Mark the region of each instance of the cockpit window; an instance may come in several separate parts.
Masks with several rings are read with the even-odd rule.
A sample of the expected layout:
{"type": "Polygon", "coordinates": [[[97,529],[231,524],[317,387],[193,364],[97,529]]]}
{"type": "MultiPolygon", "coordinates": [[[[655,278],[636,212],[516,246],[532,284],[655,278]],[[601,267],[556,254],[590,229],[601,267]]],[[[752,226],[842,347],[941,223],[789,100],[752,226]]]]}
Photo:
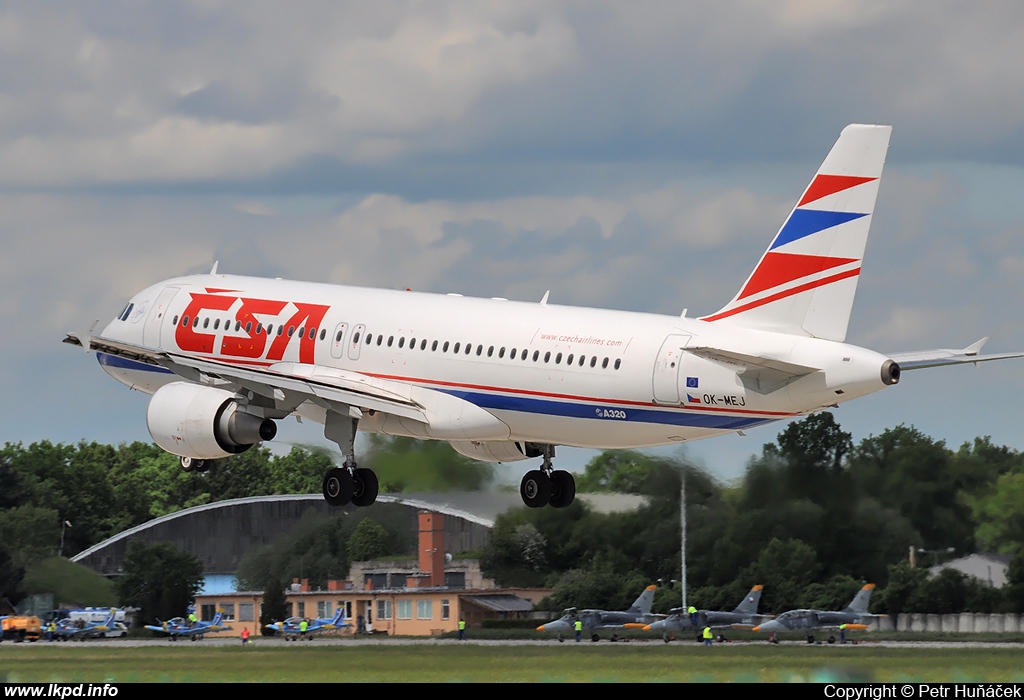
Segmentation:
{"type": "Polygon", "coordinates": [[[129,302],[117,318],[121,321],[126,321],[129,317],[132,311],[134,306],[133,302],[129,302]]]}

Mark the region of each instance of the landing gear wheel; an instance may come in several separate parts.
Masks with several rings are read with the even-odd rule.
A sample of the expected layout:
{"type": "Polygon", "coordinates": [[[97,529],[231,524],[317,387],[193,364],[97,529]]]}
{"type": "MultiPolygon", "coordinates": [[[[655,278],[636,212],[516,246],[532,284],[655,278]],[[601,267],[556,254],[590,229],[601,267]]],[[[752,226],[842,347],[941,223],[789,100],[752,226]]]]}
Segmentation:
{"type": "Polygon", "coordinates": [[[202,472],[207,470],[208,468],[206,460],[192,459],[194,458],[182,456],[180,459],[180,465],[183,471],[190,473],[194,471],[202,472]]]}
{"type": "Polygon", "coordinates": [[[808,635],[807,639],[807,643],[812,645],[815,641],[815,637],[812,635],[808,635]]]}
{"type": "Polygon", "coordinates": [[[591,641],[596,643],[597,642],[598,642],[600,638],[598,634],[594,633],[591,637],[591,641]]]}
{"type": "Polygon", "coordinates": [[[830,635],[827,640],[827,643],[830,644],[834,644],[835,642],[835,637],[832,635],[830,635]]]}
{"type": "Polygon", "coordinates": [[[520,493],[523,501],[526,506],[533,508],[539,508],[547,505],[550,500],[552,488],[551,480],[542,470],[530,470],[524,476],[521,483],[520,493]]]}
{"type": "Polygon", "coordinates": [[[559,508],[564,508],[570,506],[574,499],[576,490],[574,478],[568,471],[562,470],[556,470],[550,473],[550,478],[552,489],[549,503],[552,507],[559,508]]]}
{"type": "Polygon", "coordinates": [[[356,506],[363,507],[371,505],[374,503],[378,494],[378,478],[373,470],[366,468],[357,468],[352,478],[353,483],[351,501],[356,506]]]}
{"type": "Polygon", "coordinates": [[[324,498],[331,506],[339,506],[347,504],[352,500],[353,488],[353,480],[351,475],[347,469],[336,467],[329,470],[324,477],[322,490],[324,498]]]}

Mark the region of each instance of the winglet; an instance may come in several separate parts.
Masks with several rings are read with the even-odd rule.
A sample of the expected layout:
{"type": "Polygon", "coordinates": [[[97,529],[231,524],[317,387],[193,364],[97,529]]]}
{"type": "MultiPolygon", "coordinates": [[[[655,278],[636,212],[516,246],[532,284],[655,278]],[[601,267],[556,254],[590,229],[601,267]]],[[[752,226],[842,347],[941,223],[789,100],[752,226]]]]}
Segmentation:
{"type": "Polygon", "coordinates": [[[547,290],[543,296],[540,302],[540,304],[545,305],[548,303],[549,296],[550,294],[550,290],[547,290]]]}
{"type": "Polygon", "coordinates": [[[212,275],[216,275],[218,270],[219,260],[215,260],[209,274],[212,275]]]}

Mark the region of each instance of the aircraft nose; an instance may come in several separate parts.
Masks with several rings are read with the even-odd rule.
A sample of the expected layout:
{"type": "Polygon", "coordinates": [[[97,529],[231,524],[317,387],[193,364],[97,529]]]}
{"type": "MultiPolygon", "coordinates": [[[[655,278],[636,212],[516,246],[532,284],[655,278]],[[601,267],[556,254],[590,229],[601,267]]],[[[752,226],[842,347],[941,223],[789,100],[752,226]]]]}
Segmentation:
{"type": "Polygon", "coordinates": [[[777,632],[781,630],[781,626],[777,622],[773,621],[769,621],[756,626],[751,630],[754,632],[777,632]]]}

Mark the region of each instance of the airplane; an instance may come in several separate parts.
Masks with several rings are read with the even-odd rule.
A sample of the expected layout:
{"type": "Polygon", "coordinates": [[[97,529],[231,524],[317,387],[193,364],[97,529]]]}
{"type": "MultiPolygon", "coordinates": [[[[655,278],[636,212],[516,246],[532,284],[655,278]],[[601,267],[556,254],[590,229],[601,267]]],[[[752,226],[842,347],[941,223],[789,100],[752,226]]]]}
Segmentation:
{"type": "MultiPolygon", "coordinates": [[[[344,622],[345,616],[345,609],[341,606],[333,618],[317,618],[308,622],[306,634],[311,642],[313,635],[324,632],[340,630],[353,627],[350,623],[344,622]]],[[[292,617],[284,621],[271,624],[266,626],[279,634],[283,633],[286,640],[297,641],[301,635],[300,624],[304,618],[298,617],[292,617]]]]}
{"type": "Polygon", "coordinates": [[[191,641],[202,640],[205,634],[209,634],[232,630],[233,628],[223,624],[224,618],[224,612],[218,611],[211,622],[198,621],[191,625],[184,617],[176,617],[166,621],[160,622],[156,625],[145,625],[146,629],[168,635],[171,641],[176,641],[180,637],[189,637],[191,641]]]}
{"type": "Polygon", "coordinates": [[[136,293],[100,334],[68,333],[64,342],[95,352],[103,369],[118,381],[150,395],[146,422],[155,444],[178,457],[184,471],[204,470],[210,460],[228,457],[276,436],[278,421],[292,415],[324,425],[324,437],[340,446],[345,462],[325,472],[322,494],[331,505],[369,506],[377,500],[378,480],[373,470],[358,466],[354,444],[357,430],[448,441],[458,453],[487,462],[506,462],[542,458],[521,480],[520,494],[527,507],[566,507],[574,501],[576,483],[569,471],[553,469],[554,447],[639,448],[717,436],[813,413],[897,384],[903,370],[1021,357],[1024,353],[978,354],[987,338],[967,347],[885,355],[844,342],[892,127],[855,124],[846,127],[736,296],[717,312],[696,318],[555,305],[544,295],[539,303],[365,288],[219,274],[216,261],[209,274],[170,278],[136,293]]]}
{"type": "MultiPolygon", "coordinates": [[[[868,605],[875,584],[865,584],[847,607],[841,611],[829,611],[802,609],[788,611],[753,628],[753,632],[766,632],[776,634],[787,631],[806,630],[810,632],[814,630],[838,630],[844,623],[849,630],[867,630],[868,605]]],[[[807,643],[814,643],[815,639],[813,634],[807,633],[807,643]]],[[[828,638],[828,643],[834,643],[835,637],[831,634],[828,638]]]]}
{"type": "Polygon", "coordinates": [[[671,610],[666,618],[644,626],[645,631],[660,631],[664,633],[664,640],[668,642],[672,633],[698,632],[697,640],[701,641],[700,634],[705,627],[717,628],[752,627],[760,620],[757,610],[763,587],[762,585],[755,585],[732,612],[704,610],[697,610],[697,623],[692,622],[691,615],[683,608],[676,608],[671,610]]]}
{"type": "Polygon", "coordinates": [[[82,620],[76,620],[66,617],[56,621],[55,638],[65,641],[72,640],[82,640],[94,637],[107,636],[108,632],[117,631],[121,637],[126,629],[123,624],[116,621],[117,609],[111,609],[104,620],[97,622],[82,620]]]}
{"type": "Polygon", "coordinates": [[[649,585],[626,611],[610,611],[591,609],[579,611],[575,608],[567,608],[561,618],[538,626],[536,631],[557,633],[560,642],[564,634],[574,634],[575,623],[577,619],[581,621],[583,631],[590,635],[592,641],[597,642],[600,638],[598,631],[605,630],[620,630],[630,628],[641,628],[661,617],[651,613],[656,585],[649,585]]]}

